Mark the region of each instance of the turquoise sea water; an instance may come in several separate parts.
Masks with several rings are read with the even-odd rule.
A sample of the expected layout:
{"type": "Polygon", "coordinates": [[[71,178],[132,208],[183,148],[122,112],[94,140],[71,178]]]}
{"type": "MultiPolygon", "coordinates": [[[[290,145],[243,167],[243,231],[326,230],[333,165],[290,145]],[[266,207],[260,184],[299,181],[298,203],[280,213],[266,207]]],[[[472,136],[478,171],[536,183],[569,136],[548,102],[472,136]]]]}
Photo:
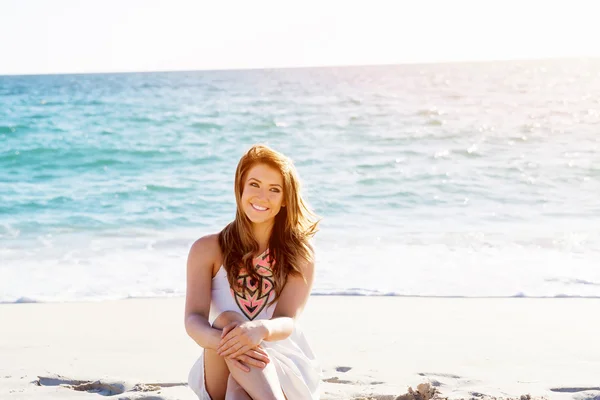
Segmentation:
{"type": "Polygon", "coordinates": [[[313,293],[373,294],[442,296],[600,296],[600,60],[547,60],[542,61],[269,70],[36,76],[0,76],[0,302],[86,300],[129,297],[183,295],[185,290],[185,261],[190,244],[201,235],[219,230],[234,216],[233,175],[240,156],[252,143],[266,143],[292,157],[303,181],[305,196],[323,220],[317,239],[318,271],[313,293]]]}

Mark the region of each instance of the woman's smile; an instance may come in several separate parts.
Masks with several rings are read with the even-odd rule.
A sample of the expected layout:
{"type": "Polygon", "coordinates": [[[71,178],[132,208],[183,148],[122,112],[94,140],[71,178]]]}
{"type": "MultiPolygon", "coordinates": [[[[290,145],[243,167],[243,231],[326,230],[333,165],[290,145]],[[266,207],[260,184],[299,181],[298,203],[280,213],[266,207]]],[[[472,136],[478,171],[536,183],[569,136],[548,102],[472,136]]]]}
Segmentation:
{"type": "Polygon", "coordinates": [[[262,207],[256,204],[252,203],[251,204],[251,205],[255,210],[263,212],[268,210],[270,208],[264,207],[262,207]]]}
{"type": "Polygon", "coordinates": [[[250,168],[246,175],[243,190],[241,194],[241,198],[245,214],[254,223],[273,223],[275,217],[280,211],[283,204],[284,197],[283,190],[283,178],[280,172],[276,169],[266,164],[259,163],[250,168]]]}

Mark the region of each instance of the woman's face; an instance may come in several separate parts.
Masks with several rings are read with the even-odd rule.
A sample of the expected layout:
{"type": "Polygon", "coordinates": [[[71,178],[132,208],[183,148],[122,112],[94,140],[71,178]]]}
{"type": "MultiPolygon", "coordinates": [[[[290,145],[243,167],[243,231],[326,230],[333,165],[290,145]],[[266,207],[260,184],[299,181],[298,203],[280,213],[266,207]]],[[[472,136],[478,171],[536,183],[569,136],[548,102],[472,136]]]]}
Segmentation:
{"type": "Polygon", "coordinates": [[[279,212],[283,204],[284,195],[283,190],[283,178],[279,171],[265,164],[257,164],[250,168],[246,175],[241,198],[242,208],[247,216],[252,222],[257,224],[272,221],[279,212]]]}

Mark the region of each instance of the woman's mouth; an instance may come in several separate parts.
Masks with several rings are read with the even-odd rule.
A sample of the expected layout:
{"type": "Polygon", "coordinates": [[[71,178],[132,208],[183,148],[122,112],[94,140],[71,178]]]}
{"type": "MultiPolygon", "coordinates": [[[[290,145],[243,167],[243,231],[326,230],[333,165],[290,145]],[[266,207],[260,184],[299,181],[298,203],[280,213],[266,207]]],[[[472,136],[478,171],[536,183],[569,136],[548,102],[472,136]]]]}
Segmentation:
{"type": "Polygon", "coordinates": [[[255,210],[260,211],[264,211],[268,210],[268,208],[259,206],[252,203],[251,204],[251,205],[255,210]]]}

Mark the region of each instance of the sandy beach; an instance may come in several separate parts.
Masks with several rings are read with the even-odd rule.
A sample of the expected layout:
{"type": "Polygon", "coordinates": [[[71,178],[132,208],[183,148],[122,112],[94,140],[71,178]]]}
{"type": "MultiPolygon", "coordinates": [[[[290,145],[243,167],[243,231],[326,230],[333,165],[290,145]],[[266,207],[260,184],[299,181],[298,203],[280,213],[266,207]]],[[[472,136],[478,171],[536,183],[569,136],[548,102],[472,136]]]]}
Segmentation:
{"type": "MultiPolygon", "coordinates": [[[[427,382],[439,390],[441,398],[518,398],[522,395],[552,399],[600,399],[600,323],[597,318],[600,299],[454,298],[312,296],[300,322],[323,365],[322,399],[394,399],[409,388],[427,382]]],[[[0,304],[0,399],[101,399],[100,395],[123,399],[195,399],[194,393],[186,386],[187,375],[199,352],[198,346],[186,335],[183,325],[183,298],[142,299],[85,303],[0,304]]]]}

